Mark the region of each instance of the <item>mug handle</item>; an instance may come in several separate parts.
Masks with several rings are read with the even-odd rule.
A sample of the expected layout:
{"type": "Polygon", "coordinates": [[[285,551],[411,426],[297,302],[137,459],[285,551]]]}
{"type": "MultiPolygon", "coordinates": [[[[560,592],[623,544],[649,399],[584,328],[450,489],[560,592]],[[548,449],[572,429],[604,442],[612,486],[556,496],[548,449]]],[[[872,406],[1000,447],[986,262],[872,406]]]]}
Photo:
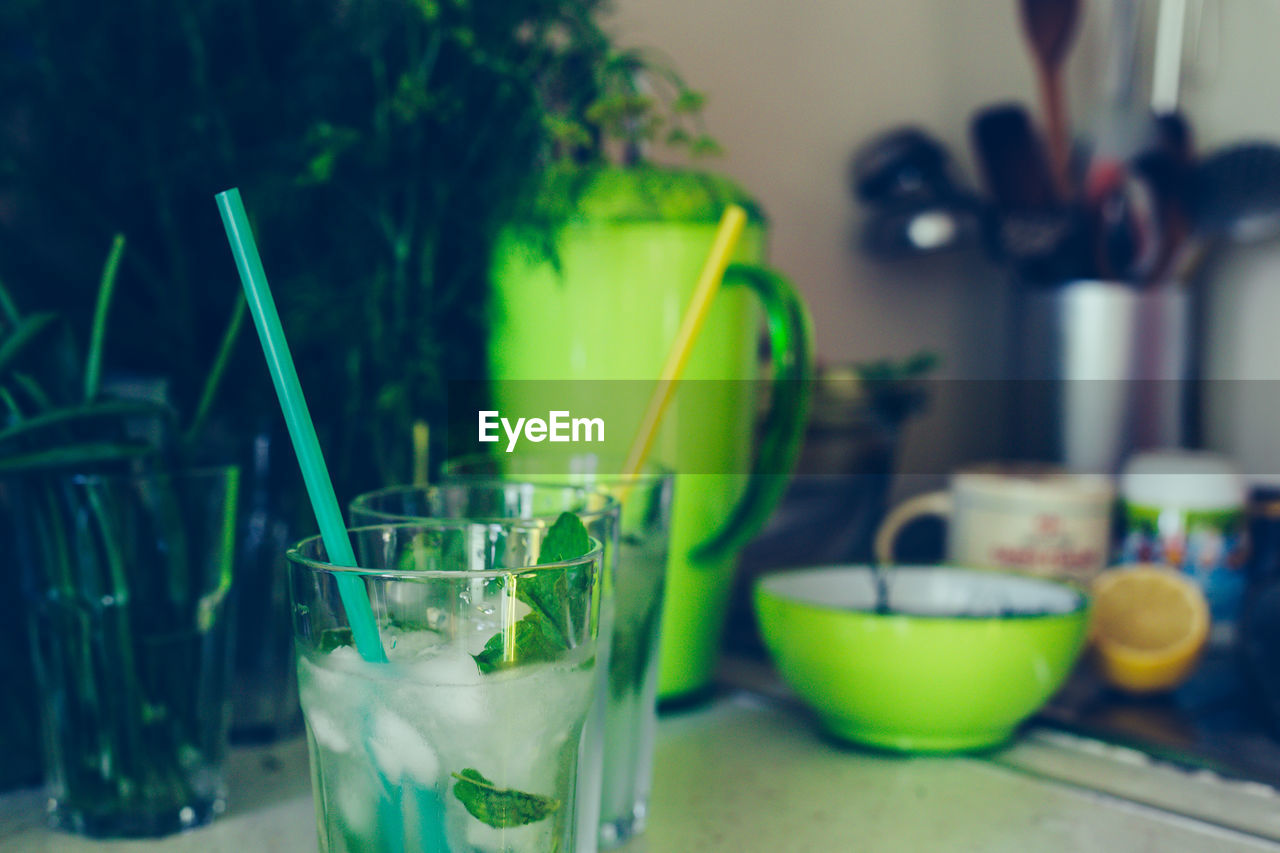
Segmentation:
{"type": "Polygon", "coordinates": [[[949,519],[953,509],[952,497],[948,491],[936,491],[918,495],[903,502],[893,509],[881,524],[876,533],[874,543],[874,554],[876,562],[881,565],[889,565],[893,563],[894,544],[900,531],[907,523],[920,516],[933,515],[949,519]]]}
{"type": "Polygon", "coordinates": [[[701,562],[712,562],[725,558],[742,547],[762,528],[783,495],[799,453],[802,437],[808,421],[813,357],[811,321],[806,306],[788,282],[776,272],[759,266],[736,263],[726,268],[723,285],[744,285],[760,299],[766,315],[772,367],[770,406],[763,423],[762,435],[745,491],[721,527],[691,551],[692,559],[701,562]]]}

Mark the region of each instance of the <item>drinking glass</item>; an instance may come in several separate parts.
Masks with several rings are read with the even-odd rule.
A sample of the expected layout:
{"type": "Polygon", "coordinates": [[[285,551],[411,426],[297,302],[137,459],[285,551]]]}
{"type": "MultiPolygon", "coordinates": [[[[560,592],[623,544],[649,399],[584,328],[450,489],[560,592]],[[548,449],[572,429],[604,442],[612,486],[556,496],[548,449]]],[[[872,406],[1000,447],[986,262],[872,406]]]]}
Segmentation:
{"type": "Polygon", "coordinates": [[[288,551],[301,701],[307,731],[321,851],[336,853],[360,851],[577,851],[576,812],[582,800],[579,770],[586,747],[586,720],[594,698],[599,648],[600,543],[591,539],[584,555],[542,564],[543,550],[555,551],[554,528],[535,520],[478,521],[433,519],[407,523],[364,526],[350,531],[357,567],[332,565],[319,536],[302,541],[288,551]],[[384,661],[357,649],[338,579],[354,578],[364,587],[384,661]]]}
{"type": "Polygon", "coordinates": [[[621,500],[618,556],[611,563],[611,647],[604,692],[604,740],[599,844],[614,847],[644,831],[651,785],[657,720],[658,658],[665,571],[669,550],[674,474],[666,468],[650,465],[641,475],[629,477],[614,472],[622,466],[609,464],[594,454],[578,454],[568,459],[548,456],[464,457],[444,463],[446,485],[460,481],[477,490],[487,483],[533,480],[550,489],[546,481],[565,480],[621,500]]]}
{"type": "Polygon", "coordinates": [[[596,702],[588,719],[588,749],[580,773],[584,795],[578,814],[580,828],[578,853],[590,853],[596,849],[595,828],[600,818],[604,768],[605,708],[606,697],[604,680],[610,669],[614,614],[614,566],[618,549],[619,504],[612,496],[576,485],[503,481],[492,477],[472,482],[455,481],[435,486],[392,486],[357,496],[348,508],[352,526],[432,518],[503,519],[515,518],[536,519],[551,525],[563,511],[574,512],[587,528],[588,534],[602,543],[601,635],[597,676],[600,681],[596,702]]]}

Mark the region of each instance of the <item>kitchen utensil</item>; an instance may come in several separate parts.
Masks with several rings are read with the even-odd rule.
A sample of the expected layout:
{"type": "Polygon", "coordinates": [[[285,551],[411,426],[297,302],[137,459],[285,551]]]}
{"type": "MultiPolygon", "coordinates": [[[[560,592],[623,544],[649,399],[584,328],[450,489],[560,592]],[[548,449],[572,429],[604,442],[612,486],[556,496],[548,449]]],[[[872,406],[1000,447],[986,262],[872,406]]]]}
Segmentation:
{"type": "Polygon", "coordinates": [[[1060,198],[1054,184],[1053,172],[1041,142],[1025,109],[1020,104],[1008,103],[981,109],[971,121],[971,139],[983,181],[995,205],[1002,210],[1044,210],[1058,206],[1060,198]]]}
{"type": "Polygon", "coordinates": [[[1238,242],[1257,242],[1270,238],[1280,231],[1280,145],[1260,141],[1235,144],[1208,156],[1197,166],[1193,179],[1194,224],[1197,230],[1208,236],[1223,236],[1238,242]]]}
{"type": "Polygon", "coordinates": [[[1188,170],[1193,156],[1189,126],[1177,106],[1186,0],[1161,0],[1149,114],[1137,110],[1132,91],[1132,53],[1137,43],[1137,9],[1134,0],[1116,0],[1113,28],[1113,66],[1108,77],[1108,105],[1086,175],[1085,194],[1091,213],[1094,253],[1099,277],[1131,281],[1158,281],[1167,278],[1190,232],[1187,209],[1188,170]]]}
{"type": "Polygon", "coordinates": [[[1190,220],[1190,204],[1191,170],[1194,159],[1194,150],[1190,126],[1178,107],[1186,16],[1186,0],[1161,0],[1158,16],[1150,101],[1152,117],[1152,138],[1148,147],[1135,158],[1134,168],[1152,187],[1155,197],[1158,238],[1149,262],[1137,265],[1135,275],[1148,282],[1159,282],[1170,278],[1179,279],[1182,272],[1180,259],[1188,252],[1192,231],[1190,220]]]}
{"type": "Polygon", "coordinates": [[[1063,63],[1075,35],[1080,14],[1081,0],[1021,0],[1020,5],[1023,30],[1036,65],[1046,126],[1047,148],[1055,185],[1064,198],[1070,193],[1070,142],[1062,70],[1063,63]]]}
{"type": "Polygon", "coordinates": [[[1111,164],[1094,172],[1090,195],[1095,259],[1098,275],[1104,278],[1129,281],[1144,277],[1145,272],[1154,267],[1159,256],[1160,239],[1158,201],[1154,190],[1145,176],[1140,172],[1120,164],[1111,164]]]}
{"type": "Polygon", "coordinates": [[[851,161],[849,178],[851,191],[858,200],[871,205],[891,204],[901,202],[932,202],[954,195],[955,187],[950,174],[950,158],[942,144],[919,128],[902,126],[877,135],[859,147],[851,161]]]}
{"type": "Polygon", "coordinates": [[[1189,201],[1193,155],[1190,129],[1180,112],[1147,116],[1149,135],[1144,145],[1127,160],[1093,159],[1085,194],[1090,207],[1099,277],[1138,282],[1163,280],[1190,234],[1189,201]]]}
{"type": "Polygon", "coordinates": [[[862,245],[871,256],[888,259],[935,253],[959,248],[976,243],[981,234],[981,210],[978,201],[968,197],[958,197],[953,199],[923,205],[912,203],[897,205],[872,212],[862,227],[862,245]]]}
{"type": "Polygon", "coordinates": [[[1036,578],[952,567],[898,567],[887,573],[887,612],[879,612],[873,569],[859,565],[777,572],[763,576],[755,586],[755,604],[765,642],[783,678],[817,712],[822,729],[843,740],[899,751],[946,752],[985,748],[1004,741],[1059,688],[1075,664],[1085,642],[1088,601],[1076,587],[1036,578]]]}
{"type": "Polygon", "coordinates": [[[1054,283],[1077,277],[1085,272],[1086,254],[1081,242],[1086,230],[1082,211],[1074,206],[1039,210],[993,211],[988,221],[988,242],[997,257],[1011,263],[1019,281],[1026,283],[1054,283]]]}
{"type": "Polygon", "coordinates": [[[1158,114],[1175,111],[1178,106],[1187,0],[1160,0],[1157,27],[1152,79],[1151,106],[1153,112],[1158,114]]]}
{"type": "Polygon", "coordinates": [[[1050,281],[1079,273],[1073,267],[1080,257],[1076,245],[1082,225],[1079,210],[1062,203],[1041,143],[1025,110],[1018,104],[1004,104],[983,109],[971,122],[971,137],[978,165],[992,202],[986,221],[987,243],[996,258],[1013,264],[1021,280],[1050,281]]]}
{"type": "Polygon", "coordinates": [[[1188,130],[1179,113],[1157,117],[1156,124],[1159,140],[1155,147],[1139,156],[1132,165],[1132,173],[1146,183],[1151,193],[1154,206],[1153,229],[1156,238],[1152,250],[1143,262],[1133,267],[1134,277],[1147,282],[1159,282],[1169,279],[1175,262],[1193,235],[1190,215],[1190,192],[1192,168],[1192,157],[1188,130]]]}
{"type": "Polygon", "coordinates": [[[1193,132],[1184,114],[1178,110],[1154,114],[1155,148],[1167,153],[1175,162],[1185,167],[1193,166],[1195,157],[1193,132]]]}
{"type": "Polygon", "coordinates": [[[1085,197],[1096,197],[1095,187],[1104,171],[1121,167],[1137,152],[1149,143],[1152,130],[1148,113],[1138,105],[1135,88],[1135,72],[1139,40],[1140,9],[1137,0],[1114,0],[1108,30],[1107,66],[1105,71],[1103,104],[1097,119],[1084,177],[1085,197]]]}
{"type": "Polygon", "coordinates": [[[1112,0],[1112,11],[1108,34],[1109,38],[1104,86],[1106,100],[1115,106],[1128,107],[1135,102],[1135,84],[1141,13],[1139,0],[1112,0]]]}
{"type": "Polygon", "coordinates": [[[980,231],[980,204],[973,195],[957,187],[950,174],[950,158],[941,144],[918,128],[906,127],[892,130],[874,137],[855,153],[850,169],[850,187],[855,197],[872,208],[862,227],[862,246],[873,257],[889,259],[953,249],[974,242],[980,231]]]}

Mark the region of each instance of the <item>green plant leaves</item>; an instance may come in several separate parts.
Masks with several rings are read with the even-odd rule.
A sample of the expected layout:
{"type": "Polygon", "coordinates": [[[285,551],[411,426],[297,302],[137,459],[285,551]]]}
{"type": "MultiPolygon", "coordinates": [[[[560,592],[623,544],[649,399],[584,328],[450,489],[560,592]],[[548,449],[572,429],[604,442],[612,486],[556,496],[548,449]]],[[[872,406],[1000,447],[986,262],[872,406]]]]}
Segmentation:
{"type": "Polygon", "coordinates": [[[105,401],[70,407],[60,408],[30,417],[0,431],[0,444],[20,438],[27,438],[45,431],[82,422],[104,419],[153,416],[168,417],[172,415],[172,410],[156,403],[127,401],[105,401]]]}
{"type": "Polygon", "coordinates": [[[509,828],[527,825],[544,819],[561,808],[560,800],[509,789],[500,788],[472,767],[451,775],[456,781],[453,788],[454,795],[464,806],[471,815],[487,825],[496,828],[509,828]]]}
{"type": "Polygon", "coordinates": [[[673,113],[695,114],[700,112],[705,106],[706,98],[703,93],[688,89],[683,89],[672,103],[671,108],[673,113]]]}
{"type": "Polygon", "coordinates": [[[91,334],[84,375],[84,399],[91,402],[98,394],[107,320],[120,262],[125,248],[125,236],[116,233],[101,275],[91,329],[91,334]]]}
{"type": "Polygon", "coordinates": [[[84,443],[10,456],[0,457],[0,473],[61,467],[65,468],[127,461],[145,456],[154,452],[153,448],[142,444],[135,445],[119,443],[84,443]]]}
{"type": "Polygon", "coordinates": [[[0,345],[0,372],[8,369],[34,339],[54,323],[58,318],[56,314],[49,312],[41,312],[24,317],[0,345]]]}

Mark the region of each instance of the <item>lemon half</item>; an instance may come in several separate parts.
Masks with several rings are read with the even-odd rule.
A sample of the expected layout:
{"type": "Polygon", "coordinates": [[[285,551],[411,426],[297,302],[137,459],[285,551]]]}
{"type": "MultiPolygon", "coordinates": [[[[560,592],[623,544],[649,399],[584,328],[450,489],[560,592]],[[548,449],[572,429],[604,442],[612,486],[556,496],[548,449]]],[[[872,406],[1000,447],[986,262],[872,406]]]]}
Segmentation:
{"type": "Polygon", "coordinates": [[[1149,693],[1170,690],[1185,682],[1195,668],[1208,636],[1210,621],[1208,604],[1200,587],[1184,575],[1167,567],[1148,563],[1105,570],[1092,584],[1094,600],[1091,625],[1091,635],[1103,676],[1109,684],[1131,693],[1149,693]]]}

